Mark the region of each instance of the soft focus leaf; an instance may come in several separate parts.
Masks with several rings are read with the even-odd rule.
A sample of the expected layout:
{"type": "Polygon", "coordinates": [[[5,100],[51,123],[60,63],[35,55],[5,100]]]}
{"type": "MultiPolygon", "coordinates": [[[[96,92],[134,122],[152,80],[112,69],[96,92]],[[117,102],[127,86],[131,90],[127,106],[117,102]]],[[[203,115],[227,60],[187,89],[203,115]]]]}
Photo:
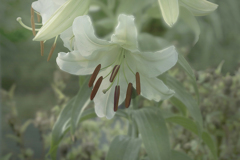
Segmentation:
{"type": "Polygon", "coordinates": [[[174,97],[181,101],[186,107],[190,113],[191,115],[196,121],[199,125],[200,126],[200,130],[202,129],[203,123],[201,112],[197,102],[194,99],[186,90],[182,85],[182,84],[175,79],[169,76],[167,78],[167,82],[166,82],[169,87],[175,91],[175,93],[174,97]]]}
{"type": "Polygon", "coordinates": [[[178,0],[158,0],[161,11],[163,17],[165,22],[171,27],[175,24],[178,18],[179,14],[179,7],[178,0]]]}
{"type": "Polygon", "coordinates": [[[5,156],[0,158],[0,160],[9,160],[11,158],[12,154],[13,153],[10,153],[6,155],[5,156]]]}
{"type": "Polygon", "coordinates": [[[187,116],[187,109],[183,103],[178,99],[176,97],[172,97],[170,100],[170,101],[173,105],[179,109],[179,111],[182,111],[180,112],[184,115],[182,116],[187,116]]]}
{"type": "Polygon", "coordinates": [[[115,6],[116,2],[116,0],[107,0],[108,4],[108,8],[111,10],[113,10],[115,6]]]}
{"type": "Polygon", "coordinates": [[[167,128],[165,122],[165,121],[162,116],[159,108],[151,107],[145,107],[147,108],[140,109],[133,112],[133,118],[137,125],[142,138],[142,140],[149,158],[151,160],[167,160],[171,159],[171,152],[170,145],[167,128]]]}
{"type": "MultiPolygon", "coordinates": [[[[168,123],[169,122],[175,123],[182,126],[186,129],[196,134],[197,136],[199,132],[198,131],[198,127],[196,123],[190,119],[189,119],[185,117],[177,116],[173,116],[175,117],[169,117],[165,119],[168,123]]],[[[203,141],[208,147],[215,159],[217,158],[217,150],[215,144],[213,140],[209,134],[207,132],[203,131],[201,135],[201,137],[203,141]]]]}
{"type": "Polygon", "coordinates": [[[9,134],[5,137],[9,138],[18,143],[21,143],[21,141],[20,137],[18,137],[12,134],[9,134]]]}
{"type": "Polygon", "coordinates": [[[172,160],[193,160],[189,157],[187,157],[189,156],[184,153],[172,150],[172,160]]]}
{"type": "Polygon", "coordinates": [[[206,0],[180,0],[179,4],[185,7],[189,10],[196,16],[203,16],[209,14],[215,10],[217,9],[218,5],[217,5],[206,0]]]}
{"type": "Polygon", "coordinates": [[[192,13],[186,9],[182,7],[180,9],[180,16],[183,20],[193,31],[195,35],[195,39],[193,43],[194,46],[197,42],[198,42],[200,33],[200,28],[198,23],[196,19],[192,13]]]}
{"type": "Polygon", "coordinates": [[[144,0],[121,0],[117,10],[117,15],[123,13],[128,14],[132,14],[143,9],[145,7],[146,7],[155,1],[156,0],[146,0],[148,1],[144,0]]]}
{"type": "Polygon", "coordinates": [[[135,160],[138,158],[139,152],[141,145],[141,139],[137,138],[135,138],[127,136],[119,136],[115,137],[113,141],[112,141],[107,155],[106,160],[135,160]]]}
{"type": "Polygon", "coordinates": [[[194,88],[197,98],[198,102],[198,104],[200,100],[198,88],[196,80],[195,75],[191,67],[185,58],[180,53],[178,56],[178,64],[180,64],[180,65],[188,75],[191,79],[192,84],[194,88]]]}
{"type": "Polygon", "coordinates": [[[96,118],[97,116],[95,112],[94,108],[88,108],[90,109],[85,109],[82,114],[79,122],[80,123],[83,121],[88,120],[86,119],[96,118]]]}
{"type": "Polygon", "coordinates": [[[21,126],[20,131],[22,133],[24,133],[27,128],[32,122],[32,120],[28,120],[21,126]]]}

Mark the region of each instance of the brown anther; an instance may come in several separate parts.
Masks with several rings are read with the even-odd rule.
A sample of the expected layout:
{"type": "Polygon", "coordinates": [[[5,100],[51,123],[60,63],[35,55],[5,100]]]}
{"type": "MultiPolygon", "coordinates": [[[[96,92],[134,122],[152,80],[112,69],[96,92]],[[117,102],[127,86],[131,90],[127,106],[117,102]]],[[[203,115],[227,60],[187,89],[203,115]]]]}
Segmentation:
{"type": "Polygon", "coordinates": [[[56,43],[54,43],[49,53],[49,55],[47,60],[48,62],[51,58],[54,51],[56,47],[56,43]]]}
{"type": "Polygon", "coordinates": [[[37,17],[39,24],[41,20],[41,17],[38,13],[37,16],[37,17]]]}
{"type": "Polygon", "coordinates": [[[137,72],[136,75],[136,90],[138,95],[140,95],[141,91],[140,78],[139,72],[137,72]]]}
{"type": "Polygon", "coordinates": [[[92,93],[91,91],[90,99],[93,100],[100,86],[103,79],[102,75],[97,81],[94,87],[93,88],[92,93]]]}
{"type": "Polygon", "coordinates": [[[128,86],[126,96],[125,103],[125,107],[128,108],[129,107],[131,102],[132,88],[132,83],[129,83],[128,86]]]}
{"type": "Polygon", "coordinates": [[[88,86],[91,87],[92,87],[95,80],[101,68],[101,64],[99,64],[95,69],[89,81],[89,82],[88,86]]]}
{"type": "Polygon", "coordinates": [[[31,24],[32,30],[34,37],[36,34],[35,28],[34,15],[34,10],[31,6],[31,24]]]}
{"type": "Polygon", "coordinates": [[[40,41],[41,52],[41,56],[45,55],[44,54],[44,42],[42,41],[40,41]]]}
{"type": "Polygon", "coordinates": [[[113,82],[113,81],[115,78],[119,70],[120,66],[121,65],[115,65],[112,72],[109,80],[111,81],[109,82],[113,82]]]}
{"type": "Polygon", "coordinates": [[[115,113],[118,109],[119,100],[120,96],[120,86],[115,86],[114,100],[114,111],[115,113]]]}

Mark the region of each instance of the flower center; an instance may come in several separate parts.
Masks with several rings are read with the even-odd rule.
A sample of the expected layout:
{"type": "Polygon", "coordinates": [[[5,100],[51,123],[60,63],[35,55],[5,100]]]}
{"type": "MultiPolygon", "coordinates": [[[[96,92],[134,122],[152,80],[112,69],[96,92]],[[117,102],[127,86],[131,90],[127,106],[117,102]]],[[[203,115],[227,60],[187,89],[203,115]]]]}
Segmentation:
{"type": "Polygon", "coordinates": [[[115,83],[115,80],[118,79],[116,86],[115,84],[114,100],[114,104],[113,108],[116,113],[117,110],[119,105],[120,91],[119,79],[121,67],[122,69],[124,78],[125,78],[127,84],[128,84],[125,101],[125,107],[127,108],[129,107],[131,102],[132,88],[132,83],[127,81],[128,80],[124,69],[126,64],[128,68],[135,77],[136,83],[136,90],[138,95],[140,95],[141,91],[140,76],[139,72],[134,73],[132,69],[130,67],[127,61],[125,54],[125,50],[123,49],[122,48],[121,52],[118,57],[113,63],[108,66],[101,69],[101,64],[98,65],[95,69],[89,81],[89,87],[92,87],[94,82],[95,81],[97,76],[100,71],[101,70],[114,66],[109,73],[105,76],[104,77],[102,76],[99,78],[98,79],[94,86],[91,94],[90,99],[93,100],[103,80],[105,79],[110,75],[109,81],[111,82],[111,83],[108,88],[107,88],[101,91],[104,93],[104,94],[108,92],[112,87],[115,83]]]}

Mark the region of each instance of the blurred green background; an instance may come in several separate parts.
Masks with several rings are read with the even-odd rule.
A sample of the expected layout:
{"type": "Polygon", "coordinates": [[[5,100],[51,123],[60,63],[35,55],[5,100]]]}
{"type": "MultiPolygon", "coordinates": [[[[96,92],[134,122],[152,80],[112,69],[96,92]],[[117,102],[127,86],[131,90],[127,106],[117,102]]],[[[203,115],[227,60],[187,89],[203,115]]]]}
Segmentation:
{"type": "MultiPolygon", "coordinates": [[[[56,49],[51,60],[47,62],[48,53],[54,40],[50,40],[45,43],[45,50],[43,58],[40,55],[40,43],[32,41],[32,32],[27,30],[20,26],[16,20],[17,17],[22,17],[23,22],[30,26],[30,6],[33,0],[1,0],[0,11],[0,41],[1,63],[2,102],[2,114],[1,118],[2,126],[1,130],[2,134],[1,148],[3,156],[12,151],[18,153],[19,151],[14,141],[6,137],[6,135],[13,132],[9,126],[8,120],[11,109],[8,104],[4,99],[6,92],[10,90],[14,84],[16,87],[13,100],[18,112],[17,116],[20,123],[30,119],[35,119],[37,111],[44,111],[50,113],[52,108],[57,104],[59,99],[56,95],[51,85],[59,79],[65,83],[62,92],[68,97],[72,97],[78,92],[79,80],[77,76],[70,76],[58,71],[55,61],[58,51],[68,51],[63,46],[59,38],[56,49]]],[[[192,46],[194,35],[190,28],[180,20],[172,29],[168,28],[162,21],[156,18],[149,19],[142,29],[142,32],[147,32],[151,34],[158,35],[176,45],[179,50],[183,51],[189,62],[194,69],[198,71],[203,71],[212,68],[216,68],[223,60],[224,62],[222,69],[223,76],[227,73],[234,75],[239,66],[240,58],[239,50],[240,38],[240,1],[238,0],[211,0],[220,6],[217,11],[205,17],[197,17],[201,30],[200,39],[196,45],[192,46]]],[[[32,125],[27,131],[25,136],[26,140],[26,145],[34,148],[32,149],[39,150],[41,142],[36,140],[39,134],[32,125]]],[[[103,27],[96,22],[97,32],[98,36],[102,36],[110,32],[113,28],[103,27]]],[[[105,16],[102,11],[91,12],[92,19],[97,20],[105,16]]],[[[34,156],[41,160],[41,153],[38,153],[34,156]]]]}

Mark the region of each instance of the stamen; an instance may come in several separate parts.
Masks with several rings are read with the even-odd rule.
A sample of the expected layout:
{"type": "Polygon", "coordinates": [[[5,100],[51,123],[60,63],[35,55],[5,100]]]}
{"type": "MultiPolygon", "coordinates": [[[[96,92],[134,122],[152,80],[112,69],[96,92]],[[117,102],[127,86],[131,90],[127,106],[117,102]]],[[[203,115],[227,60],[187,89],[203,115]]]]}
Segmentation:
{"type": "Polygon", "coordinates": [[[119,100],[120,96],[120,86],[118,85],[119,86],[115,86],[115,90],[114,99],[114,111],[116,112],[118,109],[119,100]]]}
{"type": "MultiPolygon", "coordinates": [[[[28,26],[23,23],[21,17],[18,17],[16,20],[18,21],[20,25],[26,29],[31,30],[32,32],[33,29],[32,28],[28,26]]],[[[41,29],[35,29],[35,31],[39,31],[41,29]]]]}
{"type": "Polygon", "coordinates": [[[51,58],[54,51],[56,47],[56,43],[58,36],[56,36],[54,43],[49,53],[49,55],[47,60],[48,62],[51,58]]]}
{"type": "Polygon", "coordinates": [[[131,102],[132,88],[132,83],[129,83],[128,86],[126,96],[125,103],[125,107],[128,108],[129,107],[131,102]]]}
{"type": "Polygon", "coordinates": [[[42,21],[41,20],[41,17],[38,13],[37,16],[38,22],[42,21]]]}
{"type": "Polygon", "coordinates": [[[93,100],[102,82],[103,78],[102,75],[97,81],[94,87],[93,88],[92,93],[91,91],[90,99],[93,100]]]}
{"type": "Polygon", "coordinates": [[[95,69],[89,81],[89,82],[88,86],[91,87],[92,87],[95,80],[101,68],[101,64],[99,64],[95,69]]]}
{"type": "Polygon", "coordinates": [[[45,55],[44,54],[44,42],[42,41],[40,41],[41,51],[41,56],[45,55]]]}
{"type": "Polygon", "coordinates": [[[137,72],[136,75],[136,90],[138,95],[140,95],[141,91],[140,78],[139,72],[137,72]]]}
{"type": "Polygon", "coordinates": [[[54,51],[56,47],[56,43],[54,43],[49,53],[47,61],[49,61],[51,58],[54,51]]]}
{"type": "Polygon", "coordinates": [[[120,66],[121,65],[115,65],[113,69],[112,73],[109,80],[111,81],[109,82],[113,82],[113,81],[115,78],[119,70],[120,66]]]}
{"type": "Polygon", "coordinates": [[[35,28],[34,15],[34,10],[31,6],[31,22],[32,30],[34,37],[36,34],[35,28]]]}

